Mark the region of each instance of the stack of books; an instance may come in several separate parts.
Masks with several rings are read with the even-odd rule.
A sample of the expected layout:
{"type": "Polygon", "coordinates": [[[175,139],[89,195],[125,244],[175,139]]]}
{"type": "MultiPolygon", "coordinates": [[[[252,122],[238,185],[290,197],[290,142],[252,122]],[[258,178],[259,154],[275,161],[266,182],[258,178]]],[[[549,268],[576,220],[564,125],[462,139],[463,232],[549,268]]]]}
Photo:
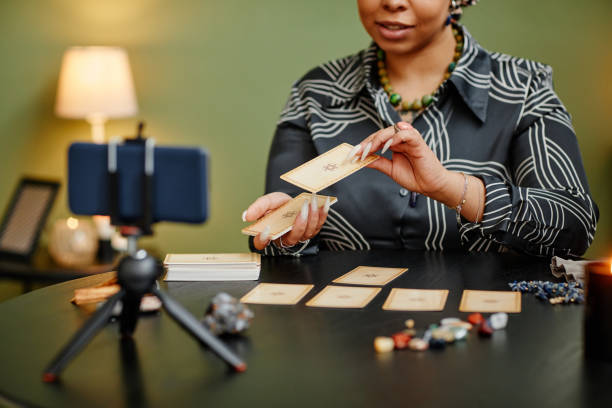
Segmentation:
{"type": "Polygon", "coordinates": [[[233,254],[167,254],[164,261],[164,267],[166,271],[165,281],[220,281],[243,280],[257,280],[260,274],[261,258],[259,254],[253,253],[237,253],[233,254]]]}

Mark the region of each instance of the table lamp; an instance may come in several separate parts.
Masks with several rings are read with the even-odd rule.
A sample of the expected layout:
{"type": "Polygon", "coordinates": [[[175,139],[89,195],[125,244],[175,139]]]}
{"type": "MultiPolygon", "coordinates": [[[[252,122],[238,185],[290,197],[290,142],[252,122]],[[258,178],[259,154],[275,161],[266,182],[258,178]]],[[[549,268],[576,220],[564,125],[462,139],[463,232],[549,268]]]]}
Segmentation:
{"type": "Polygon", "coordinates": [[[125,50],[118,47],[95,46],[71,47],[64,53],[59,80],[55,110],[56,114],[60,117],[74,119],[85,119],[92,125],[92,137],[95,143],[104,143],[104,125],[107,119],[133,116],[138,112],[138,108],[127,54],[125,50]]]}

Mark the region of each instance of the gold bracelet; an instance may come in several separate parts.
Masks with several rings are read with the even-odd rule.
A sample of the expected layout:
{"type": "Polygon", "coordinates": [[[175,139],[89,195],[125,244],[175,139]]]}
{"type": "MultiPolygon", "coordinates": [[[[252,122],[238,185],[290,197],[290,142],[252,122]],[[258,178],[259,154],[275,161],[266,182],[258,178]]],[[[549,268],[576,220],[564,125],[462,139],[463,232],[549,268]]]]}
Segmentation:
{"type": "MultiPolygon", "coordinates": [[[[478,195],[478,205],[477,212],[476,216],[475,223],[479,223],[480,214],[481,210],[482,200],[482,194],[480,194],[480,187],[477,189],[479,190],[478,195]]],[[[483,211],[484,209],[484,204],[483,206],[483,211]]],[[[479,183],[478,183],[479,185],[481,184],[479,183]]],[[[486,193],[486,188],[485,191],[486,193]]]]}

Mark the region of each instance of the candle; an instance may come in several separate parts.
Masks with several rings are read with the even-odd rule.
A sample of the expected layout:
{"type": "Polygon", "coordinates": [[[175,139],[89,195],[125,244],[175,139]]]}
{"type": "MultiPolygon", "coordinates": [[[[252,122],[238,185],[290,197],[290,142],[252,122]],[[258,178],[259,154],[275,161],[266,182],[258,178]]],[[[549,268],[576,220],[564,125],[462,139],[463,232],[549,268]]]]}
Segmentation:
{"type": "Polygon", "coordinates": [[[612,264],[609,262],[597,261],[586,264],[585,275],[586,280],[585,293],[586,299],[584,321],[584,353],[586,358],[601,360],[612,361],[612,264]]]}

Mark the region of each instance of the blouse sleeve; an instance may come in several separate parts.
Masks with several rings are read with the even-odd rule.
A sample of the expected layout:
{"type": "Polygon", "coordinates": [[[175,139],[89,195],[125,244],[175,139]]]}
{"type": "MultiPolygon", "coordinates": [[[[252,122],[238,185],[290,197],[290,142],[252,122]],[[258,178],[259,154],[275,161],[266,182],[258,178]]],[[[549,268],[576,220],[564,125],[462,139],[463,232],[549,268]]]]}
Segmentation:
{"type": "MultiPolygon", "coordinates": [[[[315,148],[306,123],[306,115],[302,111],[298,86],[294,84],[289,98],[278,123],[269,153],[266,175],[266,193],[277,192],[283,192],[294,197],[304,192],[296,186],[280,179],[280,175],[317,156],[315,148]]],[[[267,255],[309,255],[318,253],[318,238],[314,237],[307,246],[302,247],[303,245],[299,243],[294,247],[288,249],[278,248],[272,244],[267,247],[262,251],[256,251],[252,243],[253,239],[249,238],[250,250],[267,255]]]]}
{"type": "Polygon", "coordinates": [[[484,214],[480,223],[461,223],[459,227],[462,244],[471,250],[486,250],[497,244],[500,248],[509,247],[527,253],[544,256],[560,255],[571,256],[580,256],[587,250],[593,239],[599,214],[597,207],[591,197],[577,141],[570,116],[553,90],[552,83],[552,70],[545,66],[532,79],[522,113],[515,134],[510,153],[511,180],[506,180],[494,175],[478,175],[484,183],[486,191],[484,214]]]}

